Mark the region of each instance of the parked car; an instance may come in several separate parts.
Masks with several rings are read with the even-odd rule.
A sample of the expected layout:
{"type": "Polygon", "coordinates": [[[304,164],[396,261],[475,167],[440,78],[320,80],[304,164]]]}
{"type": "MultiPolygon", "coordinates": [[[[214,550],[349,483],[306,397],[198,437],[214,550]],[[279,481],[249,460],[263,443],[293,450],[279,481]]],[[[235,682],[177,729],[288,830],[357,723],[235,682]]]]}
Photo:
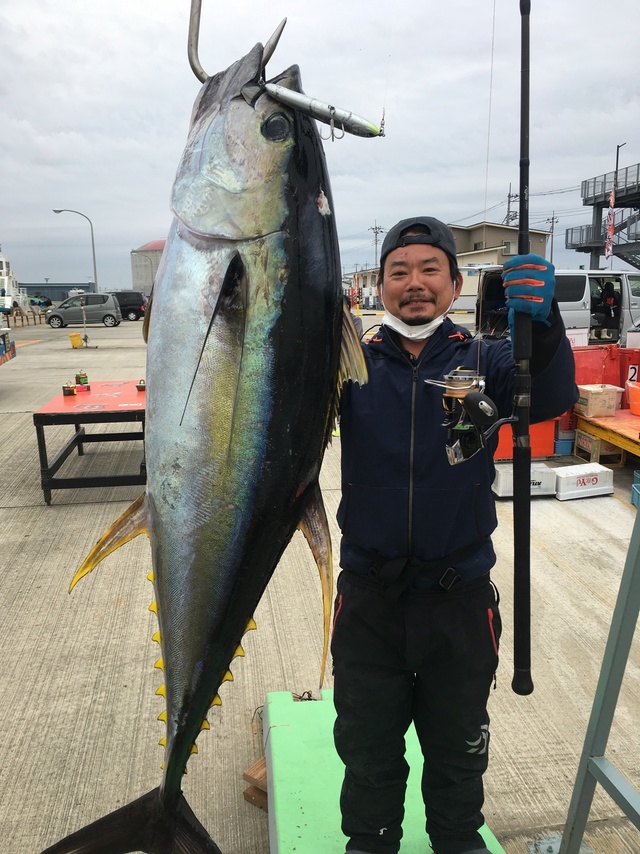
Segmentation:
{"type": "Polygon", "coordinates": [[[72,324],[81,324],[102,323],[109,328],[119,325],[122,320],[122,314],[117,300],[111,294],[97,294],[89,293],[67,298],[56,308],[49,308],[46,312],[46,320],[52,328],[60,328],[72,324]]]}
{"type": "Polygon", "coordinates": [[[123,317],[131,321],[135,321],[144,316],[147,301],[147,297],[141,292],[130,290],[110,292],[117,300],[120,306],[123,317]]]}

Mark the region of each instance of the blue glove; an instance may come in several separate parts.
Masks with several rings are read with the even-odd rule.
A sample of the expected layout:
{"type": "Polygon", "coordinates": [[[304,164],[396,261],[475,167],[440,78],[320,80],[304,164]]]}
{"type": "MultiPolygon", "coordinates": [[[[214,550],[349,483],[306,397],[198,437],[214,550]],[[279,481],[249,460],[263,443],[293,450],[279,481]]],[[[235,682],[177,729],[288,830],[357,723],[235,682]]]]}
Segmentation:
{"type": "Polygon", "coordinates": [[[513,310],[529,314],[533,320],[544,322],[547,326],[551,325],[548,319],[555,288],[554,265],[537,255],[533,254],[515,256],[507,261],[503,266],[502,278],[504,285],[507,306],[509,310],[511,322],[513,310]]]}

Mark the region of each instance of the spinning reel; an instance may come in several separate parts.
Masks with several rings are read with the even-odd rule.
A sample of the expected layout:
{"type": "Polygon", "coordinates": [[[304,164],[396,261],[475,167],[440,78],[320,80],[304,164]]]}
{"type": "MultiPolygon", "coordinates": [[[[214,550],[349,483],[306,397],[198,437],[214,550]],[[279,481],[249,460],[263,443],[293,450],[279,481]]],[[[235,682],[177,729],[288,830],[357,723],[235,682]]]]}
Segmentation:
{"type": "Polygon", "coordinates": [[[446,451],[449,464],[454,465],[469,459],[486,446],[486,442],[504,423],[511,423],[516,419],[512,417],[499,419],[497,408],[493,402],[484,392],[485,380],[471,368],[459,367],[444,377],[444,382],[426,380],[431,384],[445,386],[442,400],[445,413],[443,424],[447,429],[446,451]]]}

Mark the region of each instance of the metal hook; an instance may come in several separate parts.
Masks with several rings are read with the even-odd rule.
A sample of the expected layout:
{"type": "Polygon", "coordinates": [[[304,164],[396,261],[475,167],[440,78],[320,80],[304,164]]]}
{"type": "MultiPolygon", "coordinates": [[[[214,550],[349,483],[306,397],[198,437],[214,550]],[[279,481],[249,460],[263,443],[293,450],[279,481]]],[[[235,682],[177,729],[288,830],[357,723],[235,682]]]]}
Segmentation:
{"type": "Polygon", "coordinates": [[[329,118],[326,123],[329,125],[330,130],[328,136],[324,137],[320,131],[319,134],[321,139],[334,141],[337,139],[342,139],[345,135],[345,131],[344,127],[341,127],[342,133],[340,136],[336,136],[335,115],[336,111],[334,107],[328,104],[329,118]]]}
{"type": "Polygon", "coordinates": [[[188,57],[190,65],[197,79],[204,83],[209,77],[203,69],[198,56],[198,45],[200,24],[201,8],[201,0],[192,0],[191,4],[188,37],[188,57]]]}
{"type": "MultiPolygon", "coordinates": [[[[198,54],[198,48],[201,12],[202,0],[191,0],[188,40],[188,57],[190,65],[197,79],[204,83],[209,79],[200,62],[198,54]]],[[[262,69],[264,70],[275,49],[288,19],[284,18],[266,43],[263,49],[262,69]]]]}

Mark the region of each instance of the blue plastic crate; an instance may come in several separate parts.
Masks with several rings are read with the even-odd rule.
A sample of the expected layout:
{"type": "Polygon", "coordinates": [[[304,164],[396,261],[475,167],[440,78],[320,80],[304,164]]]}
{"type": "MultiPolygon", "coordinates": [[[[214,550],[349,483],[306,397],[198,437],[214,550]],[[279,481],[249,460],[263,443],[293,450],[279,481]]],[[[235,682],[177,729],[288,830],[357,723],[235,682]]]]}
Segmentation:
{"type": "Polygon", "coordinates": [[[573,452],[573,442],[571,439],[561,440],[556,439],[554,442],[554,455],[571,455],[573,452]]]}
{"type": "Polygon", "coordinates": [[[640,504],[640,483],[635,483],[632,485],[631,498],[631,503],[637,508],[640,504]]]}

